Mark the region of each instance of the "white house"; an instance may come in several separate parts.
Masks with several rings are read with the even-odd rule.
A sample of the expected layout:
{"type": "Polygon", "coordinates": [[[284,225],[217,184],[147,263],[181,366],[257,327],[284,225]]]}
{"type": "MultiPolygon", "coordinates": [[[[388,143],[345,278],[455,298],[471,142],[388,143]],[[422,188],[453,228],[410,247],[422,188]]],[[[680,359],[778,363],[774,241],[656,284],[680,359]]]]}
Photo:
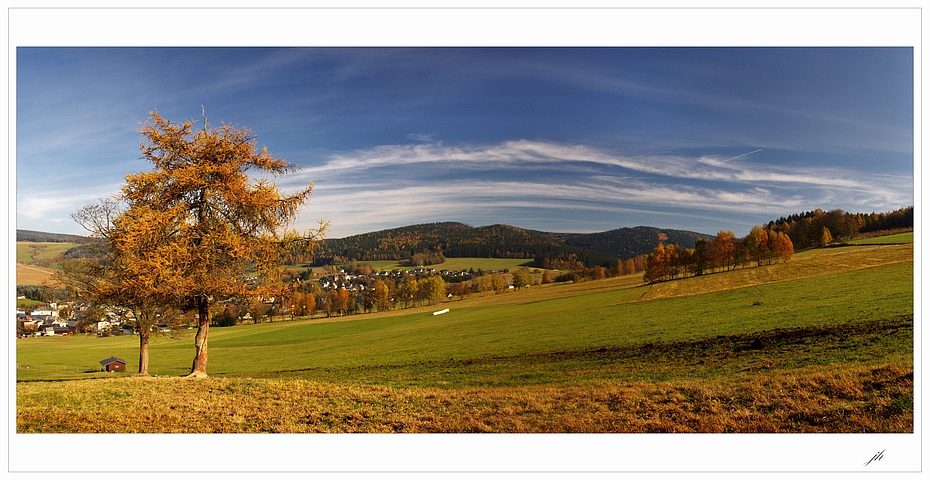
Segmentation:
{"type": "Polygon", "coordinates": [[[56,318],[58,317],[58,309],[45,308],[33,310],[32,315],[37,316],[53,317],[56,318]]]}

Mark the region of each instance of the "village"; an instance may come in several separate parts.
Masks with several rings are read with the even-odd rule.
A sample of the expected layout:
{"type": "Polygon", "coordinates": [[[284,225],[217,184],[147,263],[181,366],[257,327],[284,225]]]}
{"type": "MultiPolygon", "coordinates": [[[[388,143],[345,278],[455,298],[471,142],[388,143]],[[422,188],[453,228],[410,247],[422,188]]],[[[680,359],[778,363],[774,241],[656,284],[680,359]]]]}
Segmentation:
{"type": "Polygon", "coordinates": [[[336,272],[321,276],[318,281],[320,288],[324,291],[337,290],[344,288],[351,292],[358,292],[372,289],[377,280],[386,281],[390,280],[398,285],[408,278],[418,279],[439,276],[448,284],[466,282],[486,274],[503,274],[509,272],[505,270],[494,270],[489,272],[470,270],[440,270],[421,266],[413,269],[405,270],[360,271],[356,269],[354,274],[351,269],[339,268],[336,272]]]}
{"type": "MultiPolygon", "coordinates": [[[[55,336],[68,336],[78,333],[108,336],[115,334],[123,334],[128,335],[136,333],[133,327],[133,316],[131,312],[118,312],[111,310],[104,310],[91,314],[92,307],[82,303],[69,302],[65,304],[60,304],[56,302],[50,302],[31,308],[17,308],[16,312],[17,332],[17,338],[29,338],[55,336]]],[[[168,324],[159,324],[152,328],[160,332],[171,331],[168,324]]],[[[21,295],[17,300],[26,300],[21,295]]]]}
{"type": "MultiPolygon", "coordinates": [[[[507,270],[450,270],[419,266],[414,268],[375,271],[369,265],[337,267],[315,274],[308,271],[293,276],[291,281],[297,284],[297,291],[315,296],[314,309],[299,312],[292,301],[271,298],[261,301],[258,306],[232,301],[222,303],[223,310],[213,315],[218,327],[246,323],[258,323],[301,315],[312,316],[320,313],[327,316],[366,313],[376,309],[389,309],[406,308],[426,300],[423,295],[411,290],[409,285],[431,279],[442,279],[440,298],[462,297],[479,292],[512,290],[533,283],[532,276],[521,278],[520,274],[512,274],[507,270]],[[333,310],[330,297],[340,291],[346,291],[349,300],[345,308],[333,310]],[[388,294],[387,303],[375,307],[373,299],[378,283],[385,285],[388,294]],[[221,322],[225,316],[232,316],[231,321],[221,322]]],[[[82,301],[41,302],[31,307],[18,307],[16,311],[16,330],[18,338],[32,338],[81,334],[102,336],[138,334],[132,311],[94,307],[82,301]]],[[[170,323],[161,323],[153,327],[153,331],[164,333],[189,327],[181,316],[170,323]]],[[[17,299],[29,302],[27,296],[21,295],[17,299]]]]}

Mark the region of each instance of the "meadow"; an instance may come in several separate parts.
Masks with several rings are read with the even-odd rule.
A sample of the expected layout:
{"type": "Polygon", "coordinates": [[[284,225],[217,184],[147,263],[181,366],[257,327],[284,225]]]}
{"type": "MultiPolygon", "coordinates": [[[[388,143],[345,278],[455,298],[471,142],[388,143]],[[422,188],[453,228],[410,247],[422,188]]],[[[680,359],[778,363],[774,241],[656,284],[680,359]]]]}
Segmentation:
{"type": "Polygon", "coordinates": [[[63,242],[16,242],[16,263],[33,264],[37,261],[48,260],[52,260],[69,249],[79,245],[75,243],[63,242]]]}
{"type": "Polygon", "coordinates": [[[157,337],[151,346],[150,378],[100,372],[99,360],[115,354],[136,365],[138,337],[82,337],[17,339],[17,432],[913,432],[913,244],[850,246],[801,252],[788,262],[647,286],[638,275],[581,283],[534,286],[520,291],[444,303],[440,306],[334,319],[317,319],[210,329],[209,379],[185,380],[193,354],[192,330],[157,337]],[[431,315],[440,308],[450,308],[445,315],[431,315]]]}
{"type": "Polygon", "coordinates": [[[54,265],[50,262],[71,248],[77,246],[77,243],[59,242],[16,242],[16,285],[43,285],[54,275],[54,265]]]}
{"type": "Polygon", "coordinates": [[[914,234],[913,230],[908,232],[896,233],[895,234],[872,237],[854,240],[848,243],[854,245],[886,244],[905,243],[912,243],[914,240],[914,234]]]}

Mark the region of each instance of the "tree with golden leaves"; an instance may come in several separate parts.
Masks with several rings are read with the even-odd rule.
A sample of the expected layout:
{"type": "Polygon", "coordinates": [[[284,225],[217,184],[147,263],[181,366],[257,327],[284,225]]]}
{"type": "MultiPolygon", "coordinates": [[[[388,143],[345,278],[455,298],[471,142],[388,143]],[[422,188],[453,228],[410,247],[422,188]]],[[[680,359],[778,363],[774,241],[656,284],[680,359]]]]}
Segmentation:
{"type": "Polygon", "coordinates": [[[139,131],[145,139],[141,145],[142,158],[154,164],[154,170],[127,175],[120,197],[127,207],[120,219],[126,230],[144,232],[158,230],[157,236],[129,235],[126,242],[155,243],[159,255],[143,265],[149,274],[145,288],[157,292],[160,298],[173,298],[180,309],[197,311],[198,330],[195,339],[195,352],[190,377],[207,376],[209,308],[221,300],[236,298],[271,299],[288,293],[289,287],[281,281],[281,260],[299,253],[311,253],[327,225],[321,221],[319,229],[302,234],[287,229],[311,194],[312,184],[292,194],[283,194],[269,178],[293,172],[298,168],[284,159],[272,157],[265,148],[258,149],[250,131],[225,124],[212,129],[204,116],[202,129],[195,129],[193,120],[175,124],[165,119],[155,110],[139,131]]]}
{"type": "Polygon", "coordinates": [[[773,242],[773,249],[775,256],[785,262],[793,256],[794,251],[794,247],[792,242],[787,234],[783,232],[775,232],[770,237],[773,242]]]}
{"type": "Polygon", "coordinates": [[[735,234],[731,231],[720,230],[710,246],[710,258],[715,268],[722,268],[727,271],[734,269],[737,263],[737,242],[735,234]]]}
{"type": "Polygon", "coordinates": [[[60,283],[85,300],[94,308],[105,309],[124,315],[138,333],[140,342],[138,374],[147,376],[149,356],[148,346],[152,332],[158,323],[168,321],[176,311],[173,307],[176,298],[166,287],[167,278],[163,278],[164,269],[159,266],[171,252],[165,250],[163,240],[168,234],[168,227],[157,212],[144,208],[125,211],[117,198],[108,198],[87,206],[72,215],[73,219],[90,232],[93,239],[86,250],[90,255],[64,262],[58,277],[60,283]]]}

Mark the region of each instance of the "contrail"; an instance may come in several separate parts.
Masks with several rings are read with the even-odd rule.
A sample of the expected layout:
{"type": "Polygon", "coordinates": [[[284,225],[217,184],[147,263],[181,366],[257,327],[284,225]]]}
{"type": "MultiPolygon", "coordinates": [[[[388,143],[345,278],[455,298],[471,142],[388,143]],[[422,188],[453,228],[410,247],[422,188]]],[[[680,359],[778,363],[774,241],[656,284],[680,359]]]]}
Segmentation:
{"type": "Polygon", "coordinates": [[[752,154],[757,153],[763,150],[764,149],[760,148],[759,149],[746,153],[737,156],[718,162],[717,163],[717,164],[721,164],[729,162],[733,160],[741,158],[752,154]]]}

